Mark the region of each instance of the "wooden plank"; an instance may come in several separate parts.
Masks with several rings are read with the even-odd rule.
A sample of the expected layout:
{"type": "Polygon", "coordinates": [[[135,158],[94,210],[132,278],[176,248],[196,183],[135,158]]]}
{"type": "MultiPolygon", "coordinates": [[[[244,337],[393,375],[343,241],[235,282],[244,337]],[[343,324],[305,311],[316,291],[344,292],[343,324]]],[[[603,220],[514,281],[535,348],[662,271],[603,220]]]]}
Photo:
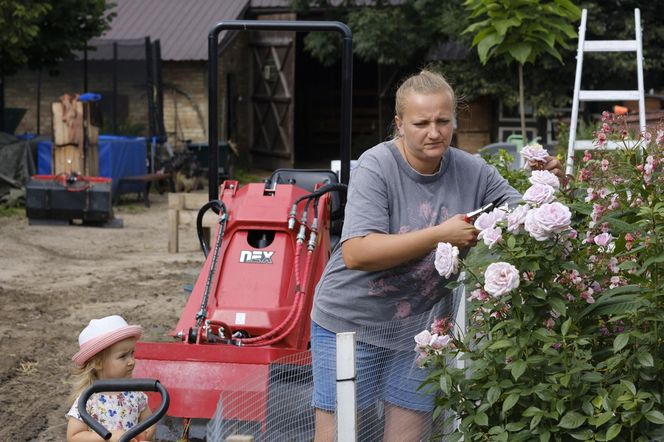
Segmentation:
{"type": "Polygon", "coordinates": [[[174,209],[169,209],[168,214],[169,226],[168,249],[169,253],[177,253],[179,250],[179,241],[178,210],[174,209]]]}
{"type": "MultiPolygon", "coordinates": [[[[208,202],[208,197],[207,193],[168,193],[169,219],[169,230],[168,249],[169,253],[177,253],[179,250],[179,227],[195,227],[199,211],[202,206],[208,202]]],[[[205,212],[202,222],[205,237],[209,244],[210,233],[218,223],[218,215],[211,210],[205,212]]]]}

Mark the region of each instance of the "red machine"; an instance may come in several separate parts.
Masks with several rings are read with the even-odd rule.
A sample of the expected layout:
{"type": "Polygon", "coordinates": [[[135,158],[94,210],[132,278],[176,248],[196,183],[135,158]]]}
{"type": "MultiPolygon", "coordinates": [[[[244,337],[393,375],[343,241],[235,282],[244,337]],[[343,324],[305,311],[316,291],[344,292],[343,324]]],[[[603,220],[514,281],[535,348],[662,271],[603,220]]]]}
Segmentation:
{"type": "MultiPolygon", "coordinates": [[[[170,397],[169,417],[183,420],[185,432],[190,420],[211,419],[220,401],[242,392],[252,403],[252,407],[234,408],[230,400],[223,410],[223,419],[255,422],[263,426],[267,418],[271,363],[307,351],[309,342],[309,316],[315,287],[331,253],[331,229],[338,232],[340,221],[332,222],[343,210],[345,184],[337,183],[337,176],[333,171],[277,170],[266,183],[254,183],[239,187],[237,181],[226,181],[218,187],[217,151],[210,148],[210,201],[199,211],[199,238],[207,258],[179,321],[172,334],[179,341],[171,343],[139,342],[136,349],[137,366],[134,372],[135,377],[158,379],[168,390],[170,397]],[[209,252],[201,234],[201,220],[204,212],[212,208],[220,217],[209,252]]],[[[216,41],[220,30],[336,31],[343,34],[342,79],[341,182],[347,184],[350,165],[350,119],[352,80],[352,47],[350,30],[339,22],[230,21],[217,24],[210,32],[209,58],[210,92],[210,146],[217,146],[217,52],[216,41]]],[[[159,397],[150,397],[152,407],[157,406],[159,397]]]]}

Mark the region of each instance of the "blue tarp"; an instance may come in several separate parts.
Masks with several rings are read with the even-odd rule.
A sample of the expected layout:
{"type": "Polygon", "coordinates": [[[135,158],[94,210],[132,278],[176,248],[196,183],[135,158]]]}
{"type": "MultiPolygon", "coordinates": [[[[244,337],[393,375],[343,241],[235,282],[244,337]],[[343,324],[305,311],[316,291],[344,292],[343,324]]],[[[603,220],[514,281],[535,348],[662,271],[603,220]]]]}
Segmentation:
{"type": "MultiPolygon", "coordinates": [[[[127,176],[145,175],[147,171],[146,159],[147,155],[146,138],[141,138],[105,135],[100,135],[98,140],[99,152],[99,176],[112,178],[112,191],[115,196],[120,178],[127,176]]],[[[52,175],[52,157],[51,153],[52,141],[43,141],[38,143],[38,174],[52,175]]],[[[139,183],[123,185],[123,192],[138,192],[142,190],[139,183]]]]}

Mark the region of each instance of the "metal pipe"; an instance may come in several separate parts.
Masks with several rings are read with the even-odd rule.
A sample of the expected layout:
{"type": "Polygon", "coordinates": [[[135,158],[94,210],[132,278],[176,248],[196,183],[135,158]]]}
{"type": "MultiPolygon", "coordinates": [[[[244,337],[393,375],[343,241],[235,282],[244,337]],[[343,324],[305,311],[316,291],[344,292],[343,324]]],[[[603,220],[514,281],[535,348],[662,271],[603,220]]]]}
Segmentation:
{"type": "Polygon", "coordinates": [[[218,37],[221,31],[226,30],[246,31],[251,30],[291,31],[338,32],[342,34],[342,79],[340,152],[341,166],[341,183],[348,184],[350,174],[350,149],[352,122],[352,31],[343,23],[335,21],[319,21],[237,20],[235,21],[223,21],[216,24],[210,29],[208,36],[208,86],[209,90],[208,103],[208,160],[209,170],[208,183],[210,200],[218,199],[218,108],[218,37]]]}

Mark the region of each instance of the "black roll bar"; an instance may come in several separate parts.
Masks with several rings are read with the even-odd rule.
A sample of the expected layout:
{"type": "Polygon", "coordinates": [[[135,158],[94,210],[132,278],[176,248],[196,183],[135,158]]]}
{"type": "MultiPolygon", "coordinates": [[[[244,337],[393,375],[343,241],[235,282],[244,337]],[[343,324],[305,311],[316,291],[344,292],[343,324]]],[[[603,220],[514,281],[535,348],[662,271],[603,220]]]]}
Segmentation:
{"type": "Polygon", "coordinates": [[[208,130],[209,200],[218,200],[219,181],[218,170],[218,77],[218,37],[221,31],[226,30],[246,31],[253,30],[291,31],[300,32],[312,31],[337,32],[342,33],[342,66],[341,119],[340,157],[341,167],[340,182],[348,184],[350,175],[352,96],[352,32],[344,23],[333,21],[309,21],[249,20],[230,20],[217,23],[210,30],[208,37],[208,86],[209,90],[208,105],[208,130]]]}
{"type": "Polygon", "coordinates": [[[170,399],[168,392],[159,380],[153,379],[129,378],[131,379],[119,379],[97,380],[82,393],[79,399],[77,407],[81,417],[86,424],[101,437],[105,440],[109,440],[113,434],[97,421],[87,412],[86,405],[89,398],[95,393],[100,392],[143,391],[158,392],[161,396],[161,402],[159,407],[149,418],[130,429],[120,437],[120,442],[127,442],[157,422],[168,410],[170,399]]]}

